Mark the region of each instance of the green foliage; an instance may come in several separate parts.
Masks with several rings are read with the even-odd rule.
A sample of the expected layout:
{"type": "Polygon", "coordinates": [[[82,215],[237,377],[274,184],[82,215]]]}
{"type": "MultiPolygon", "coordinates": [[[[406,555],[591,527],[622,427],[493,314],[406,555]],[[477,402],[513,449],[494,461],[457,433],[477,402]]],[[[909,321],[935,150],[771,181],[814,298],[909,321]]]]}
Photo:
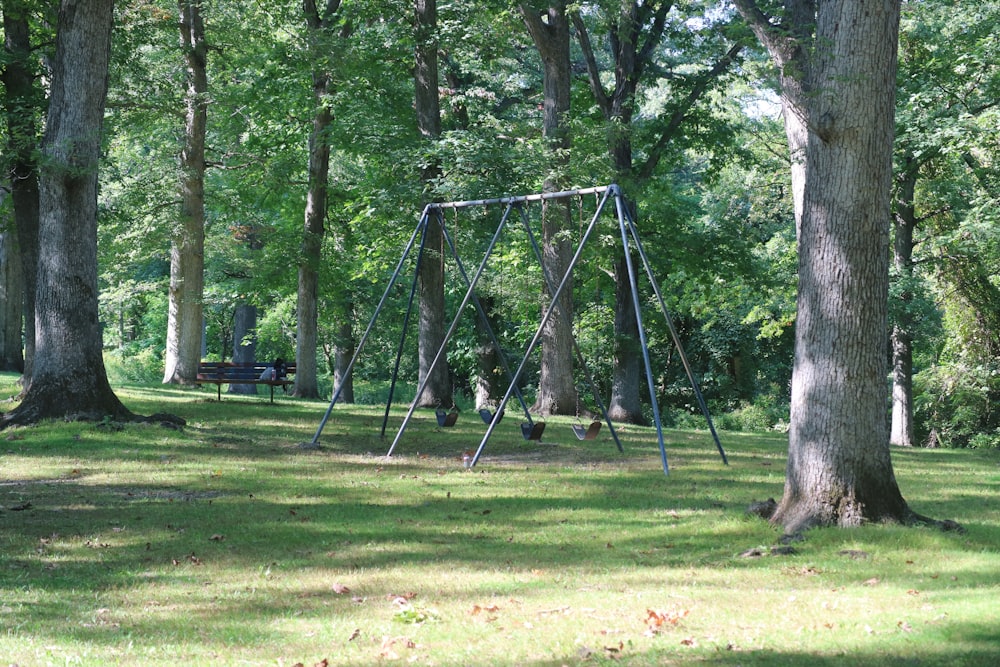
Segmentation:
{"type": "Polygon", "coordinates": [[[164,361],[158,348],[148,347],[143,349],[129,350],[124,349],[107,352],[104,356],[105,367],[108,378],[112,385],[131,384],[139,384],[154,385],[162,381],[164,361]]]}
{"type": "MultiPolygon", "coordinates": [[[[320,368],[326,368],[346,321],[357,337],[364,330],[426,201],[488,198],[540,190],[545,164],[540,132],[541,67],[517,9],[508,3],[446,3],[438,5],[443,133],[436,141],[419,135],[413,112],[411,5],[405,2],[349,2],[329,30],[309,36],[300,5],[222,1],[203,6],[210,49],[205,317],[209,357],[231,356],[233,311],[241,303],[258,306],[258,357],[293,356],[296,286],[305,199],[307,146],[315,109],[313,75],[329,73],[331,185],[320,271],[320,368]],[[440,166],[440,176],[425,190],[418,174],[430,163],[440,166]]],[[[712,82],[693,106],[685,106],[719,57],[747,35],[731,8],[706,1],[673,6],[654,63],[644,70],[632,123],[607,122],[593,98],[575,39],[571,113],[566,120],[574,138],[566,181],[580,188],[617,179],[636,204],[641,237],[694,370],[722,428],[756,432],[785,424],[792,354],[797,262],[785,138],[765,87],[775,83],[762,55],[745,47],[724,76],[712,82]],[[634,173],[616,174],[607,147],[624,132],[632,140],[634,173]],[[656,169],[640,177],[638,166],[661,149],[656,169]]],[[[997,127],[996,6],[932,1],[903,4],[897,166],[917,168],[916,215],[921,222],[913,273],[894,272],[891,321],[909,323],[923,396],[918,407],[919,428],[964,447],[984,442],[995,427],[988,402],[995,390],[988,370],[998,345],[1000,249],[996,203],[997,127]]],[[[183,59],[178,46],[176,3],[154,0],[118,3],[100,197],[101,318],[115,378],[149,378],[164,347],[170,237],[178,218],[177,162],[183,119],[183,59]]],[[[505,231],[480,285],[480,296],[493,300],[498,334],[508,360],[519,360],[540,319],[541,272],[518,222],[505,231]]],[[[606,400],[613,369],[611,268],[617,232],[602,229],[576,275],[576,337],[606,400]]],[[[405,386],[416,379],[415,330],[403,331],[408,281],[405,271],[354,370],[362,401],[383,395],[403,333],[407,334],[399,376],[405,386]]],[[[689,384],[654,299],[646,295],[647,331],[659,399],[673,423],[702,427],[689,384]]],[[[496,211],[466,211],[447,221],[467,270],[475,266],[498,223],[496,211]]],[[[608,74],[621,2],[573,5],[591,32],[598,63],[608,74]]],[[[462,314],[448,359],[464,403],[478,364],[474,312],[462,314]]],[[[449,320],[465,290],[451,262],[447,296],[449,320]]],[[[537,365],[530,359],[524,381],[528,388],[537,382],[537,365]]],[[[591,200],[581,205],[580,221],[588,219],[591,200]]]]}
{"type": "Polygon", "coordinates": [[[928,444],[932,446],[957,447],[996,447],[1000,442],[1000,412],[996,409],[1000,396],[1000,366],[995,363],[975,363],[959,360],[948,363],[940,363],[917,373],[914,378],[916,399],[915,416],[928,444]]]}

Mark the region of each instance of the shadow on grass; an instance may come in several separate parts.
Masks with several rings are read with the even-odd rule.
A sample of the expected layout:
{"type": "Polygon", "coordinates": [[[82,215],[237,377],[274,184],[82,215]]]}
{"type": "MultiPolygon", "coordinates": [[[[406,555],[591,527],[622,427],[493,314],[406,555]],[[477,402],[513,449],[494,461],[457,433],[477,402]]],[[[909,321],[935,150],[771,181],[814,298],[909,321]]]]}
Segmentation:
{"type": "MultiPolygon", "coordinates": [[[[650,572],[697,570],[774,572],[808,569],[819,560],[861,582],[876,574],[886,583],[905,585],[864,531],[833,532],[805,542],[790,556],[739,557],[750,547],[774,545],[778,530],[742,514],[749,502],[782,492],[785,438],[771,435],[731,437],[730,466],[722,466],[707,433],[669,432],[670,477],[662,475],[654,433],[650,429],[622,428],[623,456],[608,438],[582,443],[573,438],[568,421],[551,420],[544,443],[523,443],[514,419],[495,435],[479,468],[463,471],[459,455],[478,444],[486,426],[464,416],[455,429],[437,429],[431,414],[421,414],[409,428],[396,458],[384,460],[387,441],[378,437],[381,408],[335,411],[318,451],[303,451],[295,445],[311,438],[325,405],[287,401],[278,406],[228,400],[180,407],[190,426],[178,432],[132,424],[111,432],[92,425],[56,425],[16,431],[18,438],[4,443],[8,454],[39,465],[53,459],[66,470],[61,478],[0,480],[0,579],[6,605],[24,604],[27,628],[92,642],[121,642],[118,622],[150,641],[197,641],[196,620],[245,645],[280,639],[259,622],[240,628],[238,618],[280,619],[294,606],[314,614],[346,611],[353,602],[324,588],[261,599],[248,592],[256,579],[325,573],[337,577],[393,569],[417,572],[491,570],[510,572],[650,572]],[[109,619],[93,601],[110,591],[149,596],[150,602],[140,618],[109,619]],[[177,602],[155,604],[159,591],[190,584],[218,591],[209,610],[177,602]],[[871,561],[838,554],[848,548],[875,552],[871,561]],[[232,570],[243,572],[241,582],[216,582],[232,570]]],[[[922,530],[894,533],[921,552],[993,550],[1000,541],[995,495],[979,495],[997,486],[996,474],[968,475],[969,453],[917,450],[894,453],[905,495],[908,481],[919,493],[909,498],[920,512],[966,521],[970,533],[960,536],[922,530]]],[[[943,558],[936,576],[920,584],[927,593],[995,586],[995,572],[965,570],[943,558]]],[[[804,653],[724,651],[704,661],[719,664],[843,664],[842,660],[804,653]]],[[[984,626],[960,625],[948,629],[966,645],[983,645],[982,653],[962,653],[955,665],[995,656],[995,640],[984,626]]],[[[683,648],[632,656],[624,664],[656,664],[686,660],[683,648]]],[[[856,664],[916,664],[890,655],[850,653],[856,664]]],[[[388,592],[361,583],[356,593],[380,597],[388,592]]]]}

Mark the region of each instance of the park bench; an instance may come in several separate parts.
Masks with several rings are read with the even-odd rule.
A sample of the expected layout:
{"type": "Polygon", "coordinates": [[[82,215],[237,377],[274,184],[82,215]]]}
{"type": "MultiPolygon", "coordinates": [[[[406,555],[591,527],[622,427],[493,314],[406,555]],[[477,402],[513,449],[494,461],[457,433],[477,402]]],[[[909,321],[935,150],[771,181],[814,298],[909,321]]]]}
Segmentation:
{"type": "Polygon", "coordinates": [[[295,374],[295,364],[286,364],[286,377],[279,379],[260,379],[266,369],[270,371],[271,365],[267,363],[241,364],[232,362],[210,362],[204,361],[199,364],[197,376],[197,384],[216,384],[218,397],[221,402],[221,386],[238,384],[253,385],[266,385],[270,387],[270,399],[273,404],[274,388],[280,386],[286,389],[295,382],[287,376],[295,374]]]}

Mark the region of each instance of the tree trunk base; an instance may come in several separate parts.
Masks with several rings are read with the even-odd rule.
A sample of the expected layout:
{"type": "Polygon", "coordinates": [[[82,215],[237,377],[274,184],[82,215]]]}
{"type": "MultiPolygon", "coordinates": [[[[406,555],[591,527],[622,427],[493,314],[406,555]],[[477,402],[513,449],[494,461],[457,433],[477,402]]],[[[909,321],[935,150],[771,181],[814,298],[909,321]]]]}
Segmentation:
{"type": "Polygon", "coordinates": [[[847,523],[825,520],[817,514],[799,516],[796,521],[789,522],[787,510],[779,513],[781,506],[770,498],[765,501],[751,503],[747,510],[747,514],[756,515],[786,530],[780,541],[786,544],[804,539],[803,534],[807,529],[823,527],[851,527],[868,523],[894,524],[909,527],[933,527],[944,532],[966,533],[965,528],[957,522],[949,519],[939,520],[928,517],[915,512],[906,506],[898,516],[883,515],[876,519],[866,519],[862,517],[860,521],[847,523]]]}

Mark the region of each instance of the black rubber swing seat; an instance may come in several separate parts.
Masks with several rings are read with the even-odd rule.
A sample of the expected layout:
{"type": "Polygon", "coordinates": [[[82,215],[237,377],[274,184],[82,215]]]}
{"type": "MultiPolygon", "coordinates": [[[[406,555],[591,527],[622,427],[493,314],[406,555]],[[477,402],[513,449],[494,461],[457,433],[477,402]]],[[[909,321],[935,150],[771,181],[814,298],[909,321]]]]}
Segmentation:
{"type": "Polygon", "coordinates": [[[524,440],[535,441],[540,440],[545,427],[545,422],[538,421],[533,423],[529,422],[525,422],[521,424],[521,429],[524,440]]]}
{"type": "Polygon", "coordinates": [[[580,440],[592,440],[596,438],[601,428],[601,422],[595,420],[586,428],[581,424],[577,424],[571,425],[576,436],[580,440]]]}
{"type": "MultiPolygon", "coordinates": [[[[479,414],[481,418],[485,424],[489,424],[493,422],[494,413],[489,410],[485,408],[479,409],[479,414]]],[[[501,411],[499,417],[497,417],[497,424],[501,421],[504,415],[504,411],[501,411]]]]}
{"type": "Polygon", "coordinates": [[[444,427],[451,427],[455,425],[458,417],[458,412],[457,408],[454,408],[450,411],[446,411],[439,407],[435,412],[437,420],[439,426],[444,427]]]}

